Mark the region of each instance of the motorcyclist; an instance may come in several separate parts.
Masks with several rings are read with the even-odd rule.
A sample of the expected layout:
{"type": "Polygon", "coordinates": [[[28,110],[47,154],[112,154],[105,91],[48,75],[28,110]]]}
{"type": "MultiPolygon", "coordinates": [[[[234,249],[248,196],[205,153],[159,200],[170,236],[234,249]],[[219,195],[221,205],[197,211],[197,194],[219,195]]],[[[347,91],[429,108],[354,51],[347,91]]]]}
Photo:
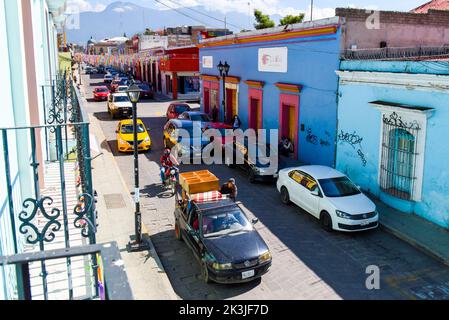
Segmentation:
{"type": "Polygon", "coordinates": [[[171,152],[168,148],[164,150],[163,154],[160,159],[161,166],[161,170],[160,175],[161,173],[161,179],[162,183],[164,183],[170,172],[171,171],[169,170],[175,166],[179,165],[174,157],[171,156],[171,152]]]}

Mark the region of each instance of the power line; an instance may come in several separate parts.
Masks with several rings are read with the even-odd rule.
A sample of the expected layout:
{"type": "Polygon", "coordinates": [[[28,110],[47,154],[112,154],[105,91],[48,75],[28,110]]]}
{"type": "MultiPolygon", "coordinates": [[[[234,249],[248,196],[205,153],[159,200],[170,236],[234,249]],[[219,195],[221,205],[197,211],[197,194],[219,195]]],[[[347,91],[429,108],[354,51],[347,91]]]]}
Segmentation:
{"type": "MultiPolygon", "coordinates": [[[[181,11],[166,4],[159,0],[154,0],[154,1],[159,3],[166,7],[175,11],[180,14],[198,22],[205,26],[209,25],[210,27],[210,24],[207,24],[204,22],[185,13],[181,12],[181,11]]],[[[214,27],[216,27],[215,25],[214,27]]]]}
{"type": "MultiPolygon", "coordinates": [[[[184,7],[182,8],[187,9],[202,15],[208,17],[212,19],[223,23],[227,23],[229,25],[241,30],[244,29],[243,27],[230,23],[224,20],[219,19],[215,17],[200,11],[189,7],[184,7]]],[[[179,2],[171,0],[167,0],[175,4],[182,6],[179,2]]]]}

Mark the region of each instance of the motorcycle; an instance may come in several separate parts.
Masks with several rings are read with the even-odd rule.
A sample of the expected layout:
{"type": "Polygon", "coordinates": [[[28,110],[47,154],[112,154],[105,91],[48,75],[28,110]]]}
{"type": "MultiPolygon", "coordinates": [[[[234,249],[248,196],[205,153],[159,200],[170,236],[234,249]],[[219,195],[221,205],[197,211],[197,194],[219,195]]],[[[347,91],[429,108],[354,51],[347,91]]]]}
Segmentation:
{"type": "Polygon", "coordinates": [[[179,171],[179,169],[178,168],[173,166],[169,169],[169,173],[167,177],[166,177],[164,181],[164,185],[169,188],[173,196],[175,194],[177,182],[177,175],[179,171]]]}

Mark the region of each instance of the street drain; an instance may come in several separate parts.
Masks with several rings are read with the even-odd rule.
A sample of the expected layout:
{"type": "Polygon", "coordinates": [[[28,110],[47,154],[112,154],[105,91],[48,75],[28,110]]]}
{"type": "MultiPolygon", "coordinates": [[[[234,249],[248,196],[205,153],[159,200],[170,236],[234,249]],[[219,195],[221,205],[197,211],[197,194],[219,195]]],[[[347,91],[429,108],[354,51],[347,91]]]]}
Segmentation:
{"type": "Polygon", "coordinates": [[[120,194],[107,194],[103,196],[106,204],[106,208],[109,209],[118,209],[126,207],[124,199],[122,195],[120,194]]]}

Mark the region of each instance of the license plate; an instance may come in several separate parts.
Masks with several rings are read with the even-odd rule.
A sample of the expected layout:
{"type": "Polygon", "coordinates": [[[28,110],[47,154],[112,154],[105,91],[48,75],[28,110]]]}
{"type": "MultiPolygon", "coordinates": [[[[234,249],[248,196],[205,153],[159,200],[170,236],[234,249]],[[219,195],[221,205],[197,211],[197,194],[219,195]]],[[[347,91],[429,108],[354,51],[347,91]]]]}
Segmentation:
{"type": "Polygon", "coordinates": [[[248,271],[242,272],[242,279],[245,279],[253,277],[255,275],[255,271],[254,270],[250,270],[248,271]]]}
{"type": "Polygon", "coordinates": [[[363,222],[362,221],[361,226],[365,226],[369,224],[371,222],[368,221],[364,221],[366,222],[363,222]]]}

